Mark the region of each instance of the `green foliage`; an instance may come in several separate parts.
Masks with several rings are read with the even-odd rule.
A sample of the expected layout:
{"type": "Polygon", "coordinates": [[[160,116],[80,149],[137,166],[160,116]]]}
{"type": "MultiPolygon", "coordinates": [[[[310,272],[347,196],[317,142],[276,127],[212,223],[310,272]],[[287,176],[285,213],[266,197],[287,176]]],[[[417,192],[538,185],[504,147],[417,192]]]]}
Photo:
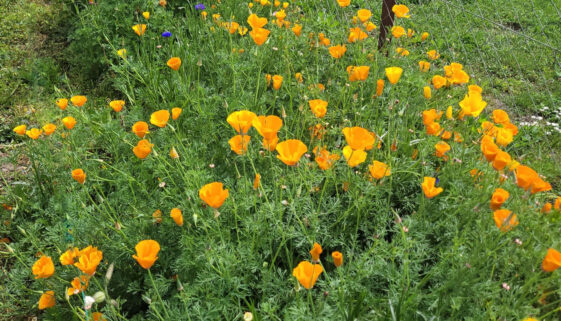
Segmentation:
{"type": "MultiPolygon", "coordinates": [[[[558,144],[537,127],[523,127],[506,150],[515,159],[543,174],[555,185],[553,191],[531,194],[516,186],[515,173],[505,170],[506,181],[480,154],[481,123],[492,118],[488,112],[458,121],[459,103],[467,92],[466,84],[433,90],[433,98],[424,99],[421,88],[453,61],[464,63],[473,81],[484,88],[484,99],[490,103],[507,92],[520,108],[512,113],[530,112],[534,101],[557,99],[551,71],[530,71],[531,63],[516,64],[507,57],[519,40],[506,32],[496,34],[500,51],[484,29],[453,26],[445,0],[411,5],[412,21],[398,21],[418,32],[413,38],[393,39],[383,51],[377,51],[377,31],[362,42],[348,45],[344,58],[333,60],[324,46],[310,44],[309,33],[325,32],[333,45],[346,43],[355,8],[340,9],[334,1],[302,1],[289,4],[287,20],[304,25],[301,36],[273,25],[271,13],[276,9],[255,4],[253,11],[269,18],[270,39],[258,48],[249,35],[229,34],[211,16],[220,12],[223,23],[231,18],[247,27],[248,5],[226,1],[206,3],[208,16],[205,21],[191,3],[169,1],[166,8],[144,1],[66,2],[76,16],[68,52],[77,53],[70,61],[78,85],[101,80],[101,87],[112,85],[116,92],[109,99],[99,98],[67,79],[55,98],[86,94],[89,101],[82,107],[52,108],[28,127],[39,127],[50,121],[59,126],[53,135],[35,140],[21,138],[23,146],[10,156],[10,164],[27,159],[28,173],[1,174],[6,192],[1,201],[14,208],[1,210],[0,236],[8,235],[12,243],[0,245],[3,278],[0,284],[0,317],[21,318],[37,313],[37,301],[44,290],[55,290],[57,305],[39,314],[44,320],[91,320],[91,311],[101,311],[108,320],[241,320],[245,311],[252,312],[255,320],[444,320],[521,319],[527,316],[558,316],[559,302],[559,271],[548,274],[539,270],[547,248],[561,248],[554,232],[561,228],[560,213],[539,214],[542,204],[555,199],[560,172],[554,160],[543,161],[558,144]],[[279,140],[301,139],[309,149],[296,166],[286,166],[272,153],[261,147],[259,133],[251,128],[249,150],[242,156],[231,151],[227,141],[236,134],[225,118],[243,108],[261,115],[277,115],[283,119],[279,140]],[[104,256],[84,295],[104,291],[106,299],[84,315],[82,294],[64,297],[79,269],[59,264],[59,256],[69,248],[96,245],[104,256]],[[367,161],[351,169],[343,157],[328,171],[318,169],[313,151],[315,146],[340,154],[346,143],[341,129],[358,125],[376,133],[381,144],[368,151],[367,161]],[[455,119],[440,119],[443,128],[461,133],[464,143],[451,141],[448,161],[433,155],[440,138],[426,134],[421,112],[433,108],[443,112],[453,104],[455,119]],[[147,159],[138,159],[131,150],[140,139],[130,131],[136,121],[148,121],[153,111],[182,107],[182,114],[163,128],[151,127],[147,138],[154,146],[147,159]],[[304,289],[291,274],[300,261],[307,261],[314,241],[324,246],[321,262],[325,271],[311,290],[304,289]],[[506,233],[497,229],[488,202],[496,187],[506,188],[511,194],[504,207],[515,212],[521,223],[506,233]],[[212,181],[222,182],[231,194],[217,214],[200,199],[198,190],[212,181]],[[147,272],[132,259],[137,242],[148,239],[157,240],[161,247],[156,264],[147,272]],[[30,269],[41,253],[53,258],[56,272],[51,278],[34,280],[30,269]],[[382,95],[376,98],[376,79],[385,79],[385,67],[401,66],[405,73],[396,85],[387,84],[382,95]],[[437,177],[444,193],[428,200],[421,190],[422,177],[437,177]],[[391,166],[391,175],[380,180],[372,179],[367,166],[375,159],[391,166]],[[350,82],[346,69],[349,65],[370,65],[369,77],[363,82],[350,82]],[[327,116],[319,120],[311,113],[307,101],[317,98],[329,101],[327,116]],[[427,60],[426,51],[436,48],[442,55],[426,74],[419,70],[418,60],[427,60]],[[278,92],[267,85],[266,73],[285,77],[278,92]],[[182,209],[185,224],[179,228],[168,215],[173,207],[182,209]],[[525,99],[526,83],[552,89],[525,99]],[[87,175],[83,186],[71,178],[71,170],[81,167],[87,175]],[[479,64],[473,51],[499,55],[498,59],[479,64]],[[66,130],[59,119],[72,115],[78,122],[73,130],[66,130]],[[336,269],[330,255],[334,250],[344,253],[344,264],[336,269]],[[127,102],[121,113],[114,112],[107,103],[120,98],[127,102]],[[171,70],[165,62],[174,55],[183,61],[179,71],[171,70]],[[322,139],[312,136],[309,129],[320,122],[326,129],[322,139]],[[132,24],[147,23],[146,35],[138,37],[131,28],[132,24]],[[406,58],[395,53],[398,45],[411,51],[406,58]],[[261,174],[261,187],[253,190],[254,175],[261,174]],[[422,42],[419,34],[428,29],[431,40],[422,42]],[[170,148],[176,148],[180,159],[169,158],[170,148]],[[161,223],[152,216],[158,209],[163,213],[161,223]],[[150,20],[142,18],[141,11],[151,11],[150,20]],[[298,71],[304,76],[302,84],[294,78],[298,71]],[[128,51],[124,58],[116,53],[122,47],[128,51]],[[171,31],[172,38],[161,37],[162,31],[171,31]],[[325,84],[326,91],[318,90],[317,83],[325,84]],[[482,172],[473,178],[471,169],[482,172]]],[[[35,60],[22,77],[32,84],[54,84],[60,69],[48,58],[35,60]]],[[[533,20],[518,19],[521,26],[533,20]]]]}

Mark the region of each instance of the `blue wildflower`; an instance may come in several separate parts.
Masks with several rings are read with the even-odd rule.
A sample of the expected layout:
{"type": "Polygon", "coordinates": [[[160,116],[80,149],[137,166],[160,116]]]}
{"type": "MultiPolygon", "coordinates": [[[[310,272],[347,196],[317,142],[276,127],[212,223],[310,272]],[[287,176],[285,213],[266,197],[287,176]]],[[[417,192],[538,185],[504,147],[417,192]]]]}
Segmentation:
{"type": "Polygon", "coordinates": [[[168,31],[164,31],[161,35],[163,37],[167,37],[165,38],[170,37],[171,37],[172,33],[168,31]]]}
{"type": "Polygon", "coordinates": [[[204,4],[200,3],[196,5],[195,4],[195,9],[198,10],[205,10],[205,8],[204,4]]]}

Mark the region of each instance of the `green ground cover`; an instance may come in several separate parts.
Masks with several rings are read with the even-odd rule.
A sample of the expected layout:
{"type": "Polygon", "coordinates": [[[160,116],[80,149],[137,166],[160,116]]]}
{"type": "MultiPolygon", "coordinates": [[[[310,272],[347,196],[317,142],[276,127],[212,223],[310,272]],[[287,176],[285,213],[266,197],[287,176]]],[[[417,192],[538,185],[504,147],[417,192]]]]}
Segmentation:
{"type": "Polygon", "coordinates": [[[555,204],[561,179],[559,125],[561,94],[559,7],[554,1],[408,1],[412,19],[398,19],[396,24],[415,31],[414,36],[391,40],[386,51],[376,51],[378,29],[370,30],[365,40],[349,44],[349,28],[366,27],[352,22],[359,9],[371,9],[371,20],[378,28],[381,2],[355,1],[343,9],[334,1],[290,1],[285,10],[290,26],[278,27],[273,20],[280,7],[226,1],[205,3],[206,20],[192,2],[168,1],[165,7],[153,1],[104,1],[93,4],[83,1],[2,3],[0,106],[4,123],[0,136],[3,144],[1,203],[0,254],[3,274],[0,283],[0,319],[91,320],[95,311],[108,320],[243,320],[245,312],[252,312],[254,320],[520,320],[531,316],[545,321],[559,318],[561,302],[558,273],[540,271],[548,248],[561,249],[559,211],[540,213],[545,203],[555,204]],[[261,145],[262,136],[254,127],[246,134],[252,137],[246,152],[237,156],[228,142],[237,133],[226,118],[240,110],[279,117],[284,122],[278,133],[279,142],[300,139],[307,149],[295,166],[288,166],[261,145]],[[518,171],[496,170],[481,152],[483,123],[495,121],[494,109],[505,110],[519,130],[511,143],[500,147],[515,160],[536,170],[552,189],[535,193],[522,189],[518,171]],[[104,253],[84,292],[65,296],[73,279],[85,273],[82,266],[61,265],[59,258],[67,250],[91,245],[104,253]],[[445,113],[452,106],[452,118],[442,115],[438,124],[451,133],[458,132],[464,141],[448,140],[447,158],[435,156],[435,145],[444,139],[427,133],[422,114],[431,109],[445,113]],[[350,160],[366,152],[366,161],[351,168],[342,150],[355,143],[343,131],[356,125],[376,134],[374,148],[352,150],[350,160]],[[310,290],[292,274],[299,263],[311,261],[310,251],[316,242],[322,245],[321,274],[310,290]],[[252,30],[246,21],[251,12],[268,19],[269,40],[258,47],[250,35],[226,30],[232,20],[252,30]],[[498,228],[488,202],[499,186],[511,194],[503,207],[516,214],[517,226],[498,228]],[[460,103],[473,83],[482,87],[487,107],[478,117],[460,117],[460,103]],[[429,82],[453,62],[462,63],[470,82],[437,89],[429,82]],[[139,240],[156,240],[162,248],[149,272],[132,259],[139,240]],[[210,182],[222,182],[230,195],[216,212],[199,193],[210,182]],[[144,160],[132,151],[140,140],[130,129],[139,120],[151,124],[146,138],[154,146],[144,160]],[[19,124],[40,128],[48,122],[58,126],[53,134],[34,140],[11,131],[19,124]],[[51,277],[35,279],[31,267],[44,255],[52,258],[56,271],[51,277]],[[153,112],[181,107],[182,113],[163,127],[154,126],[153,112]],[[443,193],[429,199],[420,187],[424,177],[436,177],[443,193]],[[54,100],[84,94],[88,101],[81,107],[58,108],[54,100]],[[363,81],[350,81],[346,66],[369,66],[369,74],[363,81]],[[373,179],[369,166],[376,160],[391,166],[391,175],[373,179]],[[322,147],[341,157],[328,170],[320,169],[322,147]],[[326,116],[318,118],[308,104],[313,98],[328,101],[326,116]],[[39,312],[38,299],[48,290],[54,291],[55,306],[39,312]],[[393,65],[404,69],[400,81],[391,85],[384,69],[393,65]],[[84,312],[84,299],[100,291],[106,298],[84,312]],[[333,59],[327,47],[345,43],[347,50],[341,59],[333,59]],[[282,85],[276,91],[265,75],[282,75],[282,85]],[[183,225],[179,227],[169,214],[175,207],[182,211],[183,225]],[[70,173],[79,167],[87,173],[82,185],[70,173]],[[165,64],[172,56],[182,59],[177,71],[165,64]],[[66,130],[61,120],[71,115],[78,124],[66,130]],[[336,268],[331,252],[342,252],[344,263],[336,268]],[[108,106],[114,100],[126,101],[120,113],[108,106]],[[134,34],[132,25],[147,24],[144,36],[134,34]],[[430,61],[430,71],[419,71],[419,60],[430,61]],[[432,98],[423,97],[423,86],[432,86],[432,98]],[[385,79],[384,91],[377,93],[377,79],[385,79]],[[426,55],[435,49],[441,56],[431,61],[426,55]],[[291,30],[295,24],[303,25],[300,37],[291,30]],[[320,31],[330,40],[330,45],[321,45],[320,31]],[[396,53],[397,47],[410,51],[408,57],[396,53]],[[253,188],[256,174],[261,176],[261,186],[253,188]],[[310,129],[322,125],[321,138],[310,129]],[[173,148],[179,157],[169,157],[173,148]]]}

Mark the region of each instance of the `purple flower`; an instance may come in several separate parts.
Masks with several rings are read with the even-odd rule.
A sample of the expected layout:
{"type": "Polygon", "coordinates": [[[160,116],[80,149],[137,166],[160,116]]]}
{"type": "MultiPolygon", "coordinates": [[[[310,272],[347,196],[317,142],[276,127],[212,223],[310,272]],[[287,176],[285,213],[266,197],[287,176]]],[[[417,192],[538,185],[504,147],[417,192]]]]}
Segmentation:
{"type": "Polygon", "coordinates": [[[195,4],[195,9],[198,10],[205,10],[205,8],[204,4],[200,3],[196,5],[195,4]]]}
{"type": "Polygon", "coordinates": [[[172,33],[168,31],[164,31],[161,35],[163,37],[167,37],[165,38],[170,37],[171,37],[172,33]]]}

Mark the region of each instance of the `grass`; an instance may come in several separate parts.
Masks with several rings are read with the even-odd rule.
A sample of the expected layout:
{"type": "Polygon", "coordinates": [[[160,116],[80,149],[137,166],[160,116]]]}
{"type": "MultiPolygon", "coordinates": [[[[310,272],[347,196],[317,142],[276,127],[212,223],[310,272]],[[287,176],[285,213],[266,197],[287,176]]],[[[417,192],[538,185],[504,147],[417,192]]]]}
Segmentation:
{"type": "MultiPolygon", "coordinates": [[[[64,12],[73,12],[62,67],[75,74],[53,76],[41,95],[48,103],[31,114],[15,113],[10,129],[21,123],[37,127],[53,121],[58,127],[53,135],[36,140],[5,134],[19,144],[6,159],[5,165],[28,159],[28,173],[1,173],[4,186],[1,202],[13,208],[2,210],[0,237],[9,237],[10,244],[0,244],[4,276],[0,285],[0,317],[20,320],[32,315],[49,320],[91,320],[93,312],[102,312],[107,320],[139,319],[240,319],[249,310],[257,320],[343,319],[378,320],[510,320],[533,316],[542,320],[558,317],[560,301],[558,274],[539,271],[547,248],[561,248],[556,236],[561,213],[539,214],[542,204],[555,201],[559,188],[559,134],[547,125],[522,127],[506,150],[518,161],[535,169],[553,185],[552,191],[530,194],[517,186],[514,174],[505,170],[506,180],[483,159],[479,145],[481,122],[492,119],[490,110],[504,108],[517,125],[534,115],[554,123],[560,93],[554,52],[561,40],[552,28],[558,21],[554,2],[541,1],[534,20],[523,1],[495,2],[473,0],[409,3],[413,18],[399,22],[417,32],[414,37],[391,41],[387,54],[376,51],[376,31],[365,41],[348,45],[346,55],[338,61],[330,57],[326,47],[310,45],[309,32],[325,32],[332,45],[346,43],[352,16],[357,9],[371,6],[376,25],[380,3],[358,1],[343,10],[335,2],[309,1],[289,3],[287,20],[304,25],[301,37],[271,24],[273,8],[255,4],[253,11],[269,19],[270,40],[259,48],[248,35],[229,34],[210,17],[215,12],[246,25],[247,5],[207,3],[208,18],[204,21],[192,5],[169,3],[166,9],[144,1],[120,2],[64,2],[64,12]],[[226,120],[231,113],[242,109],[283,118],[279,140],[301,139],[309,149],[295,167],[287,166],[261,146],[261,137],[253,128],[247,154],[235,155],[227,142],[236,133],[226,120]],[[424,99],[422,89],[433,75],[443,74],[442,67],[454,61],[463,63],[473,82],[482,86],[487,109],[476,119],[457,120],[458,105],[468,90],[464,84],[432,91],[432,99],[424,99]],[[319,170],[312,149],[320,145],[340,155],[347,142],[342,132],[344,127],[362,126],[382,137],[381,147],[370,150],[365,162],[351,169],[343,158],[327,171],[319,170]],[[82,249],[91,244],[103,251],[103,258],[84,295],[104,292],[105,298],[85,314],[83,294],[64,297],[71,280],[81,274],[76,267],[59,265],[59,256],[72,246],[82,249]],[[455,120],[441,118],[443,128],[462,133],[464,143],[450,141],[449,161],[434,156],[435,145],[441,138],[425,134],[421,113],[431,107],[444,112],[449,104],[455,106],[455,120]],[[139,140],[130,130],[135,121],[148,121],[153,111],[182,107],[182,114],[162,129],[151,125],[147,137],[154,146],[147,159],[138,159],[131,150],[139,140]],[[315,241],[325,250],[320,258],[324,271],[312,289],[306,290],[291,274],[299,262],[310,260],[309,252],[315,241]],[[497,229],[488,201],[497,186],[509,190],[510,197],[504,206],[515,213],[521,223],[506,233],[497,229]],[[200,187],[216,180],[230,190],[219,216],[198,196],[200,187]],[[132,258],[139,240],[155,239],[162,247],[149,273],[132,258]],[[56,274],[46,279],[34,279],[30,268],[42,254],[53,258],[56,274]],[[420,186],[423,177],[437,177],[445,192],[433,198],[425,198],[420,186]],[[348,65],[370,65],[369,77],[363,82],[350,82],[345,70],[348,65]],[[84,93],[89,99],[83,107],[56,108],[55,99],[84,93]],[[380,180],[372,179],[367,166],[375,159],[391,166],[391,175],[380,180]],[[317,98],[329,101],[325,118],[319,120],[311,113],[307,101],[317,98]],[[36,308],[40,294],[54,289],[57,305],[40,313],[36,308]],[[427,74],[419,71],[418,63],[431,48],[441,53],[427,74]],[[403,66],[404,73],[398,84],[390,85],[383,72],[387,66],[403,66]],[[267,86],[266,74],[283,75],[283,84],[278,92],[267,86]],[[183,210],[184,226],[178,227],[168,215],[173,207],[183,210]],[[83,185],[73,180],[70,172],[80,167],[88,174],[83,185]],[[122,112],[114,113],[107,103],[118,98],[127,101],[122,112]],[[174,55],[183,60],[178,72],[166,67],[166,61],[174,55]],[[77,119],[76,127],[67,131],[59,120],[70,115],[77,119]],[[309,128],[319,123],[325,127],[323,138],[312,137],[309,128]],[[130,28],[137,23],[147,23],[146,35],[138,37],[130,28]],[[330,252],[343,252],[344,264],[336,269],[330,252]],[[375,99],[376,79],[386,79],[385,90],[375,99]],[[398,45],[412,52],[407,58],[394,53],[398,45]],[[255,174],[261,174],[261,187],[252,189],[255,174]],[[100,79],[100,88],[89,91],[93,79],[100,79]],[[475,181],[469,172],[474,168],[483,173],[475,181]],[[170,148],[176,148],[180,159],[169,158],[170,148]],[[122,48],[128,49],[125,60],[115,53],[122,48]],[[428,41],[419,40],[422,31],[431,33],[428,41]],[[152,12],[149,21],[141,16],[143,10],[152,12]],[[302,84],[294,78],[296,72],[303,73],[302,84]],[[165,29],[173,34],[169,39],[160,35],[165,29]],[[327,86],[324,92],[317,89],[318,82],[327,86]],[[153,214],[161,210],[161,222],[153,214]]],[[[17,96],[22,101],[33,101],[34,90],[17,96]]],[[[35,65],[50,58],[30,57],[35,65]]]]}

